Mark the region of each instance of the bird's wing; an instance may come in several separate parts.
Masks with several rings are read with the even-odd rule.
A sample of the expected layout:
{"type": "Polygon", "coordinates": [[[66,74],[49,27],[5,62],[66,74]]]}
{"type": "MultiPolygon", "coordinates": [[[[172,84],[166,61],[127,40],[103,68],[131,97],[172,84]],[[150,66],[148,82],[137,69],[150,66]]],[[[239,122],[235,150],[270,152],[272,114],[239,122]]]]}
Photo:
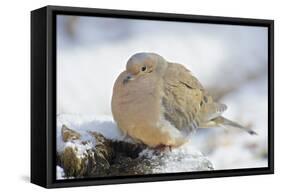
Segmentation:
{"type": "Polygon", "coordinates": [[[163,114],[166,120],[167,120],[178,129],[185,129],[190,132],[198,128],[202,120],[215,118],[221,114],[225,110],[226,106],[218,103],[214,103],[211,97],[207,93],[204,89],[201,83],[192,75],[190,71],[183,66],[179,64],[174,63],[170,63],[168,66],[163,78],[164,82],[163,84],[164,90],[162,100],[163,110],[163,114]]]}
{"type": "Polygon", "coordinates": [[[182,65],[177,63],[169,63],[169,69],[170,70],[166,71],[166,75],[169,77],[169,81],[178,81],[190,88],[204,90],[204,88],[197,78],[193,76],[191,72],[186,68],[182,65]],[[171,77],[177,78],[176,80],[172,80],[174,79],[171,77]]]}

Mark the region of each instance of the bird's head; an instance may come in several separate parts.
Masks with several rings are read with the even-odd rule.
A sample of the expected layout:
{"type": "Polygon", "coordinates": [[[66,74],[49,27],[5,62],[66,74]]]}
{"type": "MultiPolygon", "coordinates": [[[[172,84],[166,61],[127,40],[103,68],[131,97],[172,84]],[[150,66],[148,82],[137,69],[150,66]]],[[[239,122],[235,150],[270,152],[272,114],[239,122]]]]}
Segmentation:
{"type": "Polygon", "coordinates": [[[143,53],[138,53],[133,55],[128,61],[126,67],[126,72],[127,74],[123,81],[124,84],[128,83],[129,81],[134,80],[140,77],[146,76],[154,72],[158,73],[164,71],[162,70],[166,68],[167,63],[163,57],[157,54],[153,53],[149,53],[141,52],[143,53]]]}

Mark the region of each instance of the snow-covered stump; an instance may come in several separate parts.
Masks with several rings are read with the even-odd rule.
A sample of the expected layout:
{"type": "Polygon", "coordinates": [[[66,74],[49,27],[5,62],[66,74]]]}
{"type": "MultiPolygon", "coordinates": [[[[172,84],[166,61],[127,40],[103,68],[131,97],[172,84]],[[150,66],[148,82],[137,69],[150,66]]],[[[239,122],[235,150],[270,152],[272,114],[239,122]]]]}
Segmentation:
{"type": "Polygon", "coordinates": [[[88,131],[78,132],[63,125],[61,129],[61,142],[59,142],[62,146],[60,150],[57,153],[57,168],[61,173],[56,177],[60,179],[76,177],[92,177],[111,176],[134,175],[139,175],[159,173],[187,172],[194,171],[204,171],[213,170],[213,167],[210,161],[199,152],[191,148],[187,145],[179,148],[160,150],[150,149],[143,145],[119,140],[113,140],[105,137],[100,133],[94,131],[88,131]]]}

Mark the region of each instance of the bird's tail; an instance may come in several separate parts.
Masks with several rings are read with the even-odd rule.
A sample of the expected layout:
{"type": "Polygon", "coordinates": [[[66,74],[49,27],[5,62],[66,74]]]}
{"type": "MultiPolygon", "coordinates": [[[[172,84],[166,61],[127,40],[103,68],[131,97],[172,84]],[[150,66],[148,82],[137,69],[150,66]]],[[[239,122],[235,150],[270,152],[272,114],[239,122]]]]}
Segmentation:
{"type": "Polygon", "coordinates": [[[253,130],[245,127],[235,122],[225,118],[225,117],[220,116],[218,117],[217,117],[211,120],[216,123],[216,125],[226,129],[232,128],[230,129],[237,129],[242,130],[247,132],[251,135],[257,135],[257,133],[253,130]]]}

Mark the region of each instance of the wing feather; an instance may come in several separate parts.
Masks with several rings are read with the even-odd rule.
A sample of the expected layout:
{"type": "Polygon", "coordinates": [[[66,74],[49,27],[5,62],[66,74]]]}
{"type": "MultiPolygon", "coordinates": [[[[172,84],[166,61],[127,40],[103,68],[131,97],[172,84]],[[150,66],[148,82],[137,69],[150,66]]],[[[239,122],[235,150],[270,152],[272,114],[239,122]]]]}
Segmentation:
{"type": "Polygon", "coordinates": [[[162,99],[163,110],[163,114],[166,120],[167,120],[179,130],[183,130],[188,133],[193,131],[199,127],[201,121],[212,119],[220,115],[226,109],[225,105],[213,102],[212,97],[207,94],[199,80],[193,76],[189,70],[188,70],[182,65],[175,63],[170,63],[168,66],[163,78],[164,82],[163,86],[164,88],[164,93],[162,99]]]}

